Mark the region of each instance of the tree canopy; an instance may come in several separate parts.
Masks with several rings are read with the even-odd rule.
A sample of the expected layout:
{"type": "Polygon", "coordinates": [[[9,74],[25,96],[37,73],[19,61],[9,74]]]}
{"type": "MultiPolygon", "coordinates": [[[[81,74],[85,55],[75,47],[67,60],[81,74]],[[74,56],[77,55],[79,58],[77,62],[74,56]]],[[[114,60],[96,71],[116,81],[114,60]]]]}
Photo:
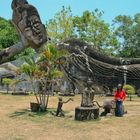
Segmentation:
{"type": "Polygon", "coordinates": [[[17,34],[15,29],[10,20],[5,20],[4,18],[0,17],[0,49],[1,51],[4,47],[5,48],[9,47],[13,45],[19,41],[18,34],[17,34]]]}
{"type": "Polygon", "coordinates": [[[117,48],[117,52],[119,56],[126,57],[139,57],[140,55],[140,13],[138,13],[133,16],[120,15],[115,18],[114,20],[115,28],[116,26],[115,31],[116,37],[118,38],[119,44],[117,48]]]}
{"type": "Polygon", "coordinates": [[[104,23],[106,22],[102,19],[103,12],[102,12],[97,9],[93,12],[85,11],[81,17],[77,16],[73,17],[74,27],[77,33],[78,37],[92,44],[95,48],[99,50],[105,48],[107,46],[115,46],[116,44],[116,39],[112,32],[108,23],[104,23]]]}

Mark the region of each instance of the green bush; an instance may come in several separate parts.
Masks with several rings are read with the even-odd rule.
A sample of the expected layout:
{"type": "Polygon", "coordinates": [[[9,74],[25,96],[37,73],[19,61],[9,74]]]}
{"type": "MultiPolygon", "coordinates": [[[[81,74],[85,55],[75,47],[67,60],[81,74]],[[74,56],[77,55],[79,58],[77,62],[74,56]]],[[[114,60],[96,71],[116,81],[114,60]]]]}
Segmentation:
{"type": "Polygon", "coordinates": [[[131,85],[126,84],[126,85],[123,86],[123,88],[126,92],[126,93],[130,95],[131,94],[132,95],[136,93],[134,92],[136,92],[134,87],[131,85]]]}
{"type": "Polygon", "coordinates": [[[7,92],[7,94],[9,90],[9,86],[12,82],[12,79],[6,78],[5,77],[2,81],[5,86],[6,84],[7,92]]]}
{"type": "Polygon", "coordinates": [[[132,96],[130,95],[134,95],[136,92],[135,88],[131,85],[126,84],[126,85],[123,86],[123,88],[129,96],[131,102],[132,99],[132,96]]]}

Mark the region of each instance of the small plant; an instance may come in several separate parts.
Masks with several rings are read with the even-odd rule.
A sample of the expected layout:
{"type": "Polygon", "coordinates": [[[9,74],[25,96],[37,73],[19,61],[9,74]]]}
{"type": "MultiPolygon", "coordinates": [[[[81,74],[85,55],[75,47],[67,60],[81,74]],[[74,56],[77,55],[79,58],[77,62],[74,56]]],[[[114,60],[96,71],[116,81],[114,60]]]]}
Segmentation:
{"type": "Polygon", "coordinates": [[[9,86],[12,82],[12,80],[8,78],[4,78],[2,81],[5,86],[6,84],[7,93],[8,95],[9,90],[9,86]]]}
{"type": "Polygon", "coordinates": [[[123,86],[124,91],[125,90],[129,97],[130,101],[132,101],[132,95],[136,94],[135,93],[135,88],[131,85],[126,84],[126,85],[123,86]]]}

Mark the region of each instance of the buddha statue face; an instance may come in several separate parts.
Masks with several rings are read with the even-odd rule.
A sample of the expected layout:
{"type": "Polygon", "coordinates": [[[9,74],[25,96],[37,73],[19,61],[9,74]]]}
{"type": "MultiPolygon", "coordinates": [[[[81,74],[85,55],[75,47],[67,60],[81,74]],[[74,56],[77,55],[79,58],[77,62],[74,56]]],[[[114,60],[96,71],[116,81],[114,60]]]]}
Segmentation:
{"type": "Polygon", "coordinates": [[[30,46],[35,49],[39,49],[41,45],[45,43],[47,40],[46,28],[45,27],[42,23],[39,15],[35,7],[31,5],[30,6],[26,0],[13,0],[12,5],[13,12],[13,16],[12,20],[17,30],[20,35],[22,43],[26,46],[30,46]]]}

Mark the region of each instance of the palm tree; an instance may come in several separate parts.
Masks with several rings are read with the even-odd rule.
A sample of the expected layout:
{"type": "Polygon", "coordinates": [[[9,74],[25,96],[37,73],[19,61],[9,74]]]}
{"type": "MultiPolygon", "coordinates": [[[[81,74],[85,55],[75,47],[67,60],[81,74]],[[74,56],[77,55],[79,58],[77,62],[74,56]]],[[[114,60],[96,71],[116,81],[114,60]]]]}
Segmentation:
{"type": "Polygon", "coordinates": [[[62,77],[63,75],[63,73],[59,71],[57,67],[58,63],[58,58],[60,58],[63,54],[63,52],[57,51],[57,49],[55,45],[51,43],[47,45],[47,49],[45,49],[41,55],[39,61],[38,59],[38,63],[40,67],[41,72],[45,72],[41,74],[44,74],[42,75],[45,82],[41,82],[43,83],[41,84],[45,86],[45,93],[43,97],[42,97],[44,101],[46,97],[46,93],[47,95],[46,104],[45,106],[47,109],[50,92],[51,93],[53,94],[54,89],[52,89],[53,87],[52,85],[55,78],[62,77]]]}
{"type": "Polygon", "coordinates": [[[29,56],[24,58],[25,62],[21,67],[21,71],[28,75],[30,82],[32,85],[33,90],[38,104],[41,111],[46,111],[48,104],[50,92],[53,92],[53,88],[51,91],[50,88],[51,86],[52,88],[52,83],[54,78],[60,77],[62,76],[62,72],[59,71],[57,67],[57,60],[61,55],[61,53],[57,51],[55,46],[51,44],[49,44],[46,49],[42,52],[36,60],[35,59],[34,57],[29,56]],[[38,91],[36,91],[35,84],[35,80],[38,84],[38,91]]]}

